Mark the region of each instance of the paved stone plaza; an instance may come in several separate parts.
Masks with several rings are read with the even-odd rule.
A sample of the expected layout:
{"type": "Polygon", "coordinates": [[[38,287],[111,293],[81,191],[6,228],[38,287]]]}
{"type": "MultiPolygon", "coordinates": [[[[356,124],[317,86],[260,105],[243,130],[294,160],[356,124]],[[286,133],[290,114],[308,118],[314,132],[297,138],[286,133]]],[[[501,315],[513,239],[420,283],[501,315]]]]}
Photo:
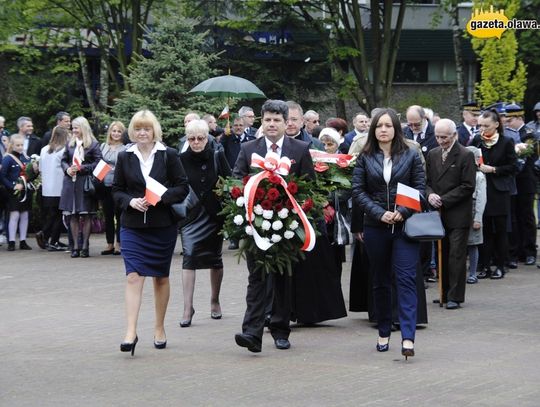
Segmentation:
{"type": "MultiPolygon", "coordinates": [[[[265,334],[262,353],[254,354],[234,344],[234,334],[240,331],[245,304],[247,273],[244,262],[238,264],[233,252],[224,250],[225,272],[221,300],[224,318],[216,321],[210,318],[208,271],[199,271],[195,294],[195,314],[191,328],[179,328],[182,307],[180,256],[175,255],[171,277],[172,293],[166,323],[168,345],[164,351],[153,348],[153,299],[151,282],[147,281],[138,327],[139,341],[134,358],[118,350],[124,334],[124,271],[121,256],[99,256],[105,244],[102,234],[91,237],[91,258],[70,259],[69,253],[50,253],[40,250],[7,252],[5,245],[0,248],[0,406],[340,406],[540,406],[540,269],[522,266],[499,281],[484,280],[473,286],[467,286],[467,300],[462,310],[448,311],[430,302],[438,295],[434,284],[427,290],[429,324],[417,332],[416,356],[407,362],[401,357],[399,333],[393,334],[388,353],[376,353],[375,348],[377,332],[368,321],[365,313],[352,313],[346,318],[314,327],[293,327],[290,350],[276,350],[270,334],[265,334]]],[[[344,294],[347,301],[350,263],[346,263],[343,279],[344,294]]]]}

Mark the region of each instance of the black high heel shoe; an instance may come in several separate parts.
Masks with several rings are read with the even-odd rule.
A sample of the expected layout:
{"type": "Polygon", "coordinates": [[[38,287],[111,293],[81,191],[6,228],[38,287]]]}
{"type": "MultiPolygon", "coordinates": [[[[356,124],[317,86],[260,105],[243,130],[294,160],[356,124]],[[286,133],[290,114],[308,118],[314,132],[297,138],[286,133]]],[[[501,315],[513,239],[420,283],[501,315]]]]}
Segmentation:
{"type": "Polygon", "coordinates": [[[166,338],[164,341],[156,341],[154,337],[154,347],[157,349],[162,349],[166,348],[167,342],[166,338]]]}
{"type": "Polygon", "coordinates": [[[191,325],[192,319],[194,315],[195,311],[193,307],[192,307],[191,311],[191,316],[188,320],[184,320],[180,321],[179,325],[183,328],[186,327],[190,327],[191,325]]]}
{"type": "Polygon", "coordinates": [[[408,360],[408,357],[412,357],[415,355],[414,346],[414,342],[412,348],[407,348],[403,346],[403,341],[402,343],[402,354],[405,358],[405,360],[408,360]]]}
{"type": "Polygon", "coordinates": [[[133,342],[122,342],[120,346],[121,353],[122,352],[131,352],[131,356],[134,356],[135,348],[138,341],[138,337],[137,335],[133,342]]]}
{"type": "MultiPolygon", "coordinates": [[[[377,343],[376,348],[378,352],[385,352],[389,350],[389,336],[388,338],[388,342],[385,344],[380,344],[378,339],[377,343]]],[[[382,339],[385,339],[381,337],[379,337],[382,339]]]]}

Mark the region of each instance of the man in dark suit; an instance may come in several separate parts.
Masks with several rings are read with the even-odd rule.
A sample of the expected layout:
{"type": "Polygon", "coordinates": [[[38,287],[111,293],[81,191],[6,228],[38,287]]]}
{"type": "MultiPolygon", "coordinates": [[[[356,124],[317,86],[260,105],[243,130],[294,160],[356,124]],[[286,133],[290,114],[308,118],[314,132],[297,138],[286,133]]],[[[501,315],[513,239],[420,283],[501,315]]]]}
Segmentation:
{"type": "MultiPolygon", "coordinates": [[[[242,144],[240,152],[232,174],[237,177],[242,177],[253,171],[250,166],[252,153],[256,153],[263,157],[269,152],[274,151],[281,156],[287,156],[292,162],[290,173],[300,177],[303,173],[315,179],[315,174],[308,144],[285,136],[288,114],[288,107],[285,102],[276,100],[268,100],[262,107],[262,129],[263,137],[253,141],[242,144]]],[[[260,352],[265,319],[266,293],[266,283],[260,271],[255,271],[255,258],[253,254],[248,253],[246,257],[249,272],[247,292],[246,297],[247,307],[244,318],[241,333],[235,335],[236,343],[252,352],[260,352]]],[[[290,276],[277,273],[272,276],[273,288],[273,296],[272,313],[269,328],[278,349],[287,349],[291,346],[288,338],[290,333],[291,299],[291,280],[290,276]]]]}
{"type": "MultiPolygon", "coordinates": [[[[56,125],[54,126],[60,126],[65,128],[69,130],[71,127],[71,119],[69,113],[62,111],[57,113],[55,117],[56,119],[56,125]]],[[[49,144],[52,134],[52,129],[47,131],[44,135],[42,139],[42,146],[45,146],[49,144]]]]}
{"type": "Polygon", "coordinates": [[[304,123],[303,110],[301,106],[297,103],[293,101],[287,101],[286,103],[289,109],[289,115],[287,120],[285,133],[289,138],[293,138],[297,140],[308,142],[310,146],[310,148],[319,150],[324,151],[324,147],[323,143],[308,134],[304,128],[304,123]]]}
{"type": "Polygon", "coordinates": [[[22,116],[17,121],[18,133],[25,137],[24,144],[24,153],[29,157],[35,154],[40,155],[41,150],[42,146],[41,139],[32,133],[34,130],[32,120],[30,117],[26,117],[22,116]]]}
{"type": "Polygon", "coordinates": [[[352,145],[353,141],[357,136],[359,138],[364,136],[367,140],[367,135],[370,123],[370,120],[368,116],[362,112],[356,114],[353,120],[353,124],[354,128],[350,133],[345,134],[343,143],[348,149],[352,145]]]}
{"type": "Polygon", "coordinates": [[[421,106],[413,105],[407,109],[406,113],[407,125],[404,130],[404,136],[417,142],[420,144],[423,155],[426,157],[430,150],[437,147],[437,142],[435,138],[433,126],[426,116],[425,110],[421,106]]]}
{"type": "Polygon", "coordinates": [[[253,140],[256,138],[257,128],[253,126],[256,117],[252,108],[248,106],[242,106],[238,112],[238,116],[243,120],[244,130],[244,138],[246,138],[246,141],[253,140]]]}
{"type": "Polygon", "coordinates": [[[472,197],[475,187],[476,168],[474,154],[458,142],[455,123],[448,119],[440,119],[435,126],[435,137],[440,147],[431,150],[426,159],[426,193],[430,204],[435,208],[440,209],[442,221],[446,231],[446,235],[442,242],[442,272],[443,300],[446,304],[446,309],[457,309],[465,299],[466,265],[468,232],[472,221],[472,197]]]}
{"type": "Polygon", "coordinates": [[[463,105],[462,110],[463,123],[457,127],[458,136],[458,140],[461,145],[467,146],[471,143],[475,136],[479,134],[478,124],[477,120],[481,112],[480,108],[476,102],[471,102],[463,105]]]}

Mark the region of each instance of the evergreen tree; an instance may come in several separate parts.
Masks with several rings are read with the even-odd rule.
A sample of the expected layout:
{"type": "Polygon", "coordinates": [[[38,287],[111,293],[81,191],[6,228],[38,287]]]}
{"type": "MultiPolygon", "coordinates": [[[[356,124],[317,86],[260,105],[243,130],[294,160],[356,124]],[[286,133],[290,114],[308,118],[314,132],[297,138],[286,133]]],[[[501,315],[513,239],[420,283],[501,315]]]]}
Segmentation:
{"type": "MultiPolygon", "coordinates": [[[[473,38],[471,42],[481,64],[481,81],[476,86],[477,100],[485,106],[500,101],[513,101],[523,103],[527,83],[526,66],[521,61],[517,61],[518,44],[514,30],[505,30],[500,39],[494,38],[487,39],[473,38]]],[[[512,20],[520,6],[520,0],[499,0],[489,3],[474,2],[474,8],[488,10],[491,5],[497,10],[503,9],[505,16],[512,20]]]]}
{"type": "Polygon", "coordinates": [[[128,78],[130,90],[123,92],[122,97],[116,101],[112,109],[115,117],[127,124],[134,113],[141,109],[146,108],[154,112],[162,125],[165,142],[171,146],[175,146],[179,138],[184,133],[183,120],[186,113],[192,111],[200,113],[213,113],[220,112],[224,105],[224,100],[193,95],[188,93],[196,84],[216,75],[216,71],[210,66],[219,58],[215,55],[207,54],[201,51],[206,34],[196,34],[193,30],[193,24],[185,20],[174,19],[165,19],[160,21],[153,31],[148,33],[149,39],[148,49],[153,57],[141,59],[137,65],[132,69],[128,78]]]}

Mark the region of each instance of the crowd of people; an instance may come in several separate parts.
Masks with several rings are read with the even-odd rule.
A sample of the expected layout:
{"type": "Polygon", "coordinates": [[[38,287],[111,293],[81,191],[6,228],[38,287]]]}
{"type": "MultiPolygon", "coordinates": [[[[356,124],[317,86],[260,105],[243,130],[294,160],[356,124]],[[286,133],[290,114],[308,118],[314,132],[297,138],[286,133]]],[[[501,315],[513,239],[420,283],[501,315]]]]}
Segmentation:
{"type": "MultiPolygon", "coordinates": [[[[319,232],[314,249],[295,265],[292,276],[273,274],[265,277],[255,270],[255,257],[247,254],[248,282],[242,332],[235,335],[236,343],[252,352],[260,352],[265,325],[270,330],[278,349],[289,349],[290,321],[309,325],[347,316],[340,282],[347,243],[352,245],[349,311],[366,311],[378,328],[376,351],[388,352],[391,332],[401,330],[401,352],[406,358],[414,355],[416,325],[427,323],[425,287],[441,277],[440,305],[452,310],[463,307],[466,286],[486,278],[500,280],[521,261],[528,266],[536,265],[536,219],[534,207],[538,184],[538,158],[540,134],[540,101],[534,108],[535,119],[525,124],[523,107],[509,102],[481,108],[473,102],[462,107],[463,122],[458,124],[418,105],[410,106],[402,117],[391,108],[379,108],[354,115],[351,132],[343,118],[329,118],[322,127],[318,113],[292,101],[268,100],[261,109],[260,128],[253,127],[257,118],[252,108],[243,106],[232,120],[231,132],[218,126],[215,116],[190,112],[184,117],[185,133],[176,147],[165,146],[159,121],[148,109],[135,113],[127,127],[119,121],[110,122],[104,142],[98,142],[87,119],[59,111],[54,128],[41,138],[34,135],[31,117],[20,117],[17,121],[18,132],[10,135],[0,115],[0,147],[1,241],[10,251],[21,250],[33,249],[26,239],[34,201],[40,206],[40,228],[34,232],[38,247],[46,251],[69,252],[72,258],[89,258],[92,224],[100,207],[103,214],[107,242],[100,255],[122,255],[127,276],[125,292],[127,327],[121,350],[133,354],[138,341],[137,324],[145,277],[153,277],[156,317],[153,346],[162,350],[167,344],[164,321],[170,294],[169,273],[178,234],[182,242],[183,314],[178,324],[190,328],[195,313],[194,302],[196,271],[210,268],[210,318],[221,319],[220,291],[223,278],[221,201],[214,191],[219,177],[243,177],[254,171],[250,164],[251,154],[273,152],[292,159],[291,174],[316,179],[310,148],[333,154],[348,154],[356,158],[351,189],[330,193],[325,217],[316,225],[319,232]],[[420,192],[424,208],[439,211],[446,234],[440,243],[411,241],[403,232],[403,225],[414,211],[396,203],[398,183],[420,192]],[[157,204],[144,198],[149,180],[156,181],[166,188],[157,204]],[[169,207],[173,204],[190,201],[189,215],[178,225],[169,207]],[[333,234],[336,215],[345,219],[352,239],[344,241],[333,234]],[[101,181],[91,175],[102,160],[111,168],[101,181]],[[59,239],[66,229],[67,244],[59,239]]],[[[230,240],[229,250],[238,249],[239,241],[230,240]]]]}

